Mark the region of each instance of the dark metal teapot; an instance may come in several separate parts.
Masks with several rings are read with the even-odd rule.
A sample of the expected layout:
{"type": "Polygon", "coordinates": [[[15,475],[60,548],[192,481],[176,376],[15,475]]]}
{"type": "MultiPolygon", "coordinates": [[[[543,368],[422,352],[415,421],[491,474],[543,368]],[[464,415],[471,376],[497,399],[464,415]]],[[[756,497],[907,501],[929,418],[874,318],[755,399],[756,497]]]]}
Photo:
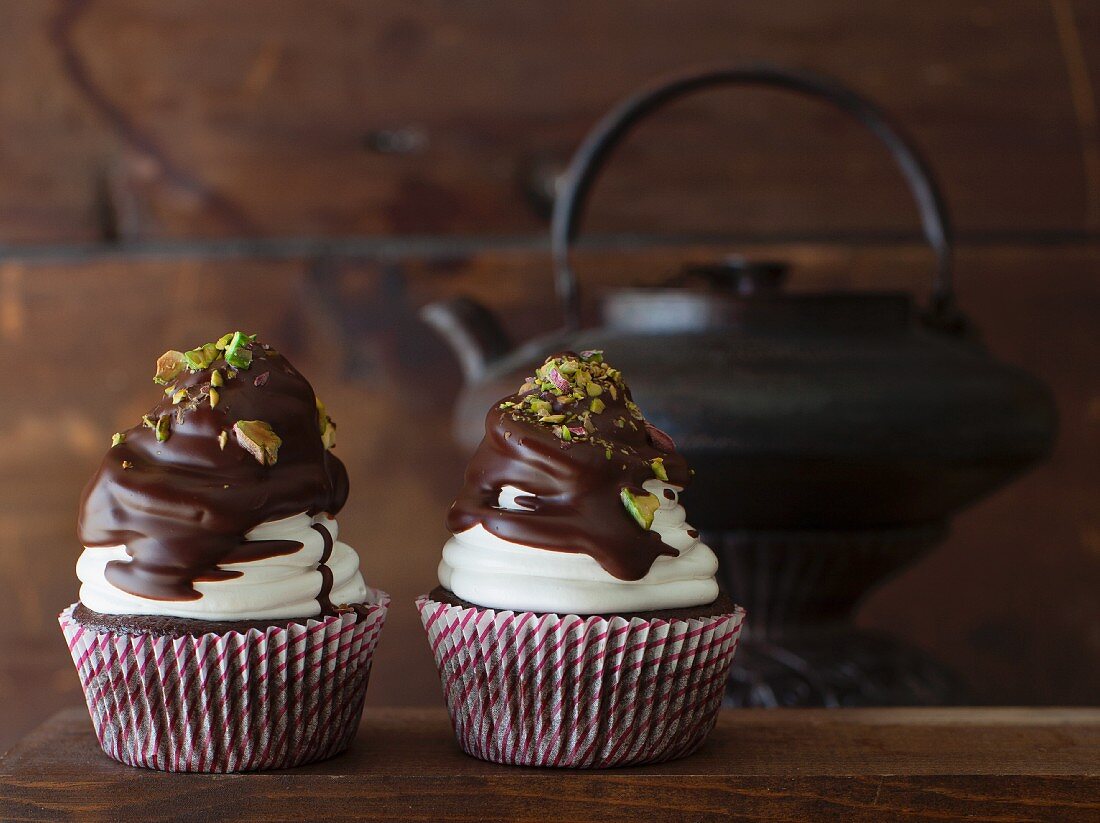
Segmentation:
{"type": "MultiPolygon", "coordinates": [[[[685,500],[691,519],[718,546],[732,593],[746,603],[755,635],[777,641],[841,626],[868,587],[941,537],[951,515],[1039,461],[1051,448],[1055,426],[1054,404],[1045,385],[1017,368],[999,363],[976,342],[954,305],[951,276],[951,232],[944,203],[929,170],[912,145],[875,105],[820,75],[761,67],[722,69],[690,74],[642,91],[615,108],[588,135],[572,160],[553,210],[552,240],[557,290],[566,312],[564,329],[513,349],[489,311],[465,298],[428,305],[421,315],[453,345],[468,382],[456,409],[456,433],[465,446],[477,445],[486,407],[518,385],[545,356],[559,349],[602,349],[627,377],[638,403],[656,425],[671,434],[698,474],[685,500]],[[569,257],[587,195],[611,151],[632,126],[676,97],[721,84],[760,85],[794,91],[831,102],[869,128],[889,148],[918,204],[924,235],[938,258],[929,307],[919,311],[907,293],[786,293],[784,265],[733,260],[690,268],[663,286],[620,289],[604,297],[601,327],[580,328],[580,295],[569,257]],[[823,563],[809,553],[827,548],[837,560],[823,563]]],[[[946,692],[885,684],[889,697],[864,702],[936,702],[950,698],[946,692]]],[[[815,684],[788,702],[844,702],[817,693],[830,687],[815,684]]]]}

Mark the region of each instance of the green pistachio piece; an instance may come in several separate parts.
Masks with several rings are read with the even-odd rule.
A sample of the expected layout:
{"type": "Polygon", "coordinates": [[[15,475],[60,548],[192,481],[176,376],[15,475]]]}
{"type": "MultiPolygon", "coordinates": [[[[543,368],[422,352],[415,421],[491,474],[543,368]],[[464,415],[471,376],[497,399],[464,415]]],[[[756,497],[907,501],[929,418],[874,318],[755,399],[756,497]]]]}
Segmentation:
{"type": "Polygon", "coordinates": [[[216,349],[220,351],[226,349],[235,334],[231,332],[224,335],[214,344],[216,349]]]}
{"type": "Polygon", "coordinates": [[[650,494],[635,495],[628,488],[623,488],[620,493],[621,501],[628,512],[643,529],[649,529],[653,523],[654,515],[660,504],[658,498],[650,494]]]}
{"type": "Polygon", "coordinates": [[[169,384],[164,390],[164,394],[170,397],[176,390],[175,384],[169,384]]]}
{"type": "Polygon", "coordinates": [[[590,407],[591,412],[595,414],[599,414],[603,412],[606,407],[602,400],[597,397],[591,400],[590,407]]]}
{"type": "Polygon", "coordinates": [[[327,425],[321,436],[322,442],[326,450],[330,450],[334,448],[336,444],[335,438],[336,434],[336,424],[329,418],[327,418],[327,425]]]}
{"type": "Polygon", "coordinates": [[[171,432],[171,419],[170,415],[163,415],[156,421],[155,428],[155,434],[157,442],[164,442],[169,439],[171,432]]]}
{"type": "Polygon", "coordinates": [[[608,390],[613,400],[617,400],[618,396],[618,392],[616,386],[613,384],[609,384],[608,390]]]}
{"type": "Polygon", "coordinates": [[[252,455],[257,461],[266,466],[271,466],[275,465],[282,441],[267,422],[260,420],[241,420],[234,424],[233,429],[238,444],[252,455]]]}
{"type": "Polygon", "coordinates": [[[154,377],[155,382],[162,385],[166,384],[178,376],[186,364],[184,353],[174,350],[169,350],[159,357],[156,364],[156,373],[154,377]]]}
{"type": "Polygon", "coordinates": [[[187,397],[187,391],[184,389],[180,389],[173,394],[171,399],[173,404],[177,405],[183,400],[187,397]]]}
{"type": "Polygon", "coordinates": [[[602,387],[597,383],[593,381],[585,384],[585,388],[586,392],[589,396],[596,397],[600,396],[603,392],[602,387]]]}
{"type": "Polygon", "coordinates": [[[245,369],[250,367],[252,360],[252,351],[246,347],[255,340],[255,335],[245,335],[238,331],[233,333],[233,336],[225,348],[225,359],[228,364],[235,367],[245,369]]]}
{"type": "Polygon", "coordinates": [[[218,352],[214,343],[208,343],[202,346],[184,353],[184,357],[187,367],[192,371],[199,371],[208,367],[217,358],[218,352]]]}
{"type": "Polygon", "coordinates": [[[606,447],[605,450],[605,456],[608,461],[612,458],[612,450],[610,447],[606,447]]]}
{"type": "Polygon", "coordinates": [[[669,478],[668,477],[663,458],[655,458],[650,463],[651,469],[656,477],[661,480],[667,482],[669,478]]]}
{"type": "Polygon", "coordinates": [[[209,394],[209,398],[210,406],[212,409],[216,407],[220,399],[220,395],[216,388],[211,387],[209,394]]]}
{"type": "Polygon", "coordinates": [[[211,374],[211,387],[222,387],[224,384],[224,379],[220,370],[214,370],[211,374]]]}
{"type": "Polygon", "coordinates": [[[156,428],[156,422],[153,418],[148,415],[142,415],[142,423],[144,427],[151,428],[156,428]]]}
{"type": "Polygon", "coordinates": [[[325,405],[315,394],[315,404],[317,412],[318,425],[320,433],[323,437],[327,429],[329,420],[325,405]]]}
{"type": "Polygon", "coordinates": [[[111,444],[112,448],[119,445],[125,441],[125,434],[117,432],[112,435],[112,439],[111,444]]]}
{"type": "Polygon", "coordinates": [[[541,422],[556,424],[564,422],[566,418],[566,414],[554,414],[550,415],[546,415],[541,418],[541,422]]]}
{"type": "Polygon", "coordinates": [[[557,429],[557,433],[559,437],[563,440],[568,441],[572,441],[572,434],[567,426],[562,425],[557,429]]]}
{"type": "Polygon", "coordinates": [[[219,449],[224,450],[226,445],[228,441],[228,432],[224,430],[220,432],[218,437],[219,449]]]}

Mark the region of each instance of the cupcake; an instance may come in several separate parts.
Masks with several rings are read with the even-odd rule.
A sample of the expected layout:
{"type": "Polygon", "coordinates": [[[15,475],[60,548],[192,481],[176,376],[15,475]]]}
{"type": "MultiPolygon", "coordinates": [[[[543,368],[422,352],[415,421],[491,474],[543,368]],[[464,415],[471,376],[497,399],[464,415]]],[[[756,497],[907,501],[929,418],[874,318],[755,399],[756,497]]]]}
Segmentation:
{"type": "Polygon", "coordinates": [[[444,547],[437,588],[416,601],[441,678],[446,703],[461,747],[475,757],[505,764],[594,768],[657,762],[687,755],[700,746],[714,725],[745,612],[718,592],[716,557],[686,522],[679,498],[692,473],[668,436],[647,422],[620,374],[595,351],[552,356],[512,395],[495,404],[487,415],[483,440],[468,466],[463,486],[446,519],[453,536],[444,547]]]}
{"type": "Polygon", "coordinates": [[[157,361],[155,382],[163,387],[163,398],[134,428],[113,435],[111,447],[82,495],[78,534],[85,548],[77,563],[81,597],[59,619],[84,689],[94,728],[104,752],[123,763],[168,771],[229,772],[289,767],[329,757],[345,749],[357,731],[374,649],[386,615],[388,595],[365,586],[355,551],[340,540],[335,517],[349,496],[347,470],[333,453],[335,426],[307,380],[278,352],[237,331],[188,352],[168,351],[157,361]]]}

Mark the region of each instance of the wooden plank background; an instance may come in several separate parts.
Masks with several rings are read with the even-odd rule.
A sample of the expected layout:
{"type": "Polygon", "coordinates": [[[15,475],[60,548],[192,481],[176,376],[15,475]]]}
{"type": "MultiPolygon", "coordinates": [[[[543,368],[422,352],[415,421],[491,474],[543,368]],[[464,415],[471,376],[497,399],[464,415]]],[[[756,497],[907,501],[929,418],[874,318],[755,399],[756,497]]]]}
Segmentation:
{"type": "MultiPolygon", "coordinates": [[[[1100,691],[1100,139],[1096,110],[1100,73],[1100,11],[1087,1],[945,2],[603,3],[238,3],[0,0],[0,442],[0,747],[57,706],[80,698],[53,615],[75,597],[75,505],[112,432],[140,415],[156,396],[147,374],[156,354],[239,326],[262,331],[310,377],[338,420],[354,491],[341,530],[360,550],[368,578],[396,598],[368,698],[375,704],[438,704],[438,690],[410,599],[432,584],[445,510],[461,473],[462,457],[450,444],[446,411],[459,386],[454,360],[415,315],[431,299],[467,292],[500,309],[517,340],[555,325],[544,242],[546,192],[582,133],[605,108],[634,87],[687,64],[752,58],[826,70],[878,100],[916,136],[940,176],[960,230],[959,297],[996,355],[1042,376],[1055,389],[1063,428],[1051,462],[962,515],[945,546],[874,594],[861,613],[861,624],[903,635],[957,668],[983,702],[1094,704],[1100,691]]],[[[592,204],[592,230],[604,236],[581,262],[592,310],[601,288],[667,275],[680,262],[734,250],[793,260],[796,287],[925,288],[931,256],[911,241],[916,215],[897,176],[872,140],[826,108],[770,93],[726,91],[677,104],[628,142],[592,204]],[[730,237],[723,243],[613,243],[623,233],[730,237]]]]}

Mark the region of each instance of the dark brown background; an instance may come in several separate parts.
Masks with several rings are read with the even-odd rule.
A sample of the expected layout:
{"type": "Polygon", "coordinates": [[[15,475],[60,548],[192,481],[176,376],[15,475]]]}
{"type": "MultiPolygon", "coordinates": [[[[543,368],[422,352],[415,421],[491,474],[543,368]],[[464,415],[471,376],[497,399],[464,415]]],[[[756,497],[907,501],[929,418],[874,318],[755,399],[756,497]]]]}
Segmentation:
{"type": "MultiPolygon", "coordinates": [[[[554,326],[541,192],[586,129],[607,106],[640,83],[687,64],[760,58],[825,70],[880,101],[915,134],[940,176],[959,229],[959,297],[996,355],[1041,375],[1055,389],[1063,428],[1051,462],[959,517],[947,544],[871,597],[860,623],[898,633],[957,667],[983,702],[1095,704],[1100,694],[1100,292],[1100,10],[1090,2],[814,2],[446,3],[1,1],[0,6],[0,616],[0,748],[55,707],[80,698],[54,615],[76,595],[74,513],[80,490],[114,432],[135,420],[155,400],[151,363],[166,348],[194,345],[237,327],[260,331],[308,374],[338,422],[354,491],[340,530],[360,550],[367,578],[395,595],[369,698],[375,704],[439,703],[437,685],[410,600],[433,583],[445,512],[463,461],[449,445],[447,411],[460,382],[449,354],[416,320],[416,308],[437,297],[471,292],[502,311],[518,339],[554,326]]],[[[916,215],[897,176],[872,140],[828,109],[770,93],[722,92],[678,104],[629,141],[592,205],[592,228],[600,236],[581,265],[592,298],[616,283],[653,280],[683,260],[734,250],[789,258],[796,264],[795,287],[925,288],[931,260],[912,236],[916,215]]]]}

